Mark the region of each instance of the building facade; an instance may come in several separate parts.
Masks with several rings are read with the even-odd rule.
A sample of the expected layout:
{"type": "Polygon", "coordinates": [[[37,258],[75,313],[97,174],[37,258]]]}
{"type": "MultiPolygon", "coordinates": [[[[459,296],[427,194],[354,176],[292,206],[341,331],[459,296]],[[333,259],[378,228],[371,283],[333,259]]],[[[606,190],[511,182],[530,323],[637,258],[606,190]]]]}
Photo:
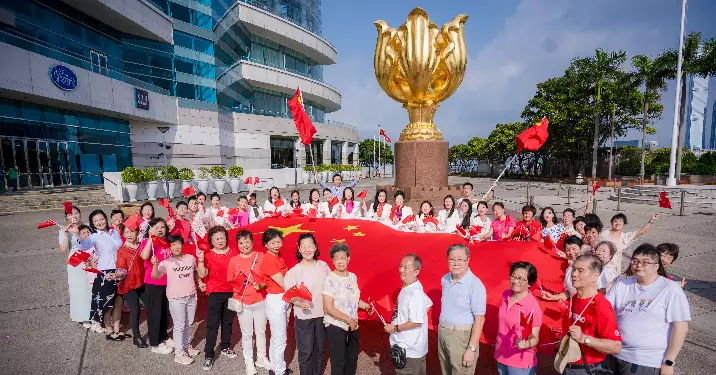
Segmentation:
{"type": "Polygon", "coordinates": [[[714,100],[712,108],[712,112],[711,119],[712,120],[711,124],[710,141],[709,145],[711,150],[716,150],[716,100],[714,100]]]}
{"type": "Polygon", "coordinates": [[[341,109],[341,94],[323,80],[323,66],[337,63],[337,50],[321,35],[321,0],[0,0],[0,166],[3,172],[0,189],[7,187],[9,167],[16,170],[19,187],[34,187],[101,183],[103,173],[119,171],[129,166],[162,166],[165,151],[171,165],[193,168],[217,165],[239,165],[246,169],[272,169],[305,165],[312,157],[318,165],[357,163],[358,131],[349,125],[325,121],[325,114],[341,109]],[[303,93],[305,108],[317,128],[312,154],[300,143],[287,103],[299,86],[303,93]],[[157,143],[165,141],[172,147],[167,151],[157,143]],[[164,135],[159,127],[169,127],[164,135]]]}
{"type": "Polygon", "coordinates": [[[685,147],[691,150],[696,150],[706,148],[706,135],[705,131],[706,121],[706,115],[708,99],[708,91],[709,77],[702,77],[689,75],[687,79],[687,94],[685,119],[686,123],[685,134],[685,147]]]}

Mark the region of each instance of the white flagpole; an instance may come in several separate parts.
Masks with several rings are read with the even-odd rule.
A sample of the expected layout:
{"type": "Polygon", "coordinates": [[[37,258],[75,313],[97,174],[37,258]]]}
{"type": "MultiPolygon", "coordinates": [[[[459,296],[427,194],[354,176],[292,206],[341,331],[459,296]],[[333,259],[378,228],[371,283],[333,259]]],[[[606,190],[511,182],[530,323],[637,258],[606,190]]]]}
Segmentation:
{"type": "MultiPolygon", "coordinates": [[[[378,175],[380,175],[380,167],[381,163],[380,154],[380,144],[378,144],[378,160],[377,167],[378,175]]],[[[380,137],[380,131],[378,137],[380,137]]],[[[380,129],[380,124],[379,126],[379,131],[380,129]]]]}
{"type": "Polygon", "coordinates": [[[376,163],[375,165],[376,159],[376,143],[377,139],[374,134],[373,139],[373,161],[371,171],[371,179],[375,173],[375,169],[376,163]]]}
{"type": "Polygon", "coordinates": [[[496,186],[499,180],[504,174],[509,167],[511,163],[517,156],[518,155],[513,155],[506,163],[505,167],[501,173],[492,185],[491,187],[486,193],[481,200],[485,200],[490,193],[496,186]]]}
{"type": "Polygon", "coordinates": [[[686,6],[687,0],[682,0],[681,25],[677,66],[676,85],[676,90],[674,109],[674,115],[672,131],[672,135],[670,155],[669,174],[666,183],[667,186],[676,186],[677,176],[675,176],[676,156],[678,146],[678,137],[679,131],[678,127],[679,123],[679,113],[682,69],[682,64],[684,37],[684,32],[686,17],[686,6]]]}

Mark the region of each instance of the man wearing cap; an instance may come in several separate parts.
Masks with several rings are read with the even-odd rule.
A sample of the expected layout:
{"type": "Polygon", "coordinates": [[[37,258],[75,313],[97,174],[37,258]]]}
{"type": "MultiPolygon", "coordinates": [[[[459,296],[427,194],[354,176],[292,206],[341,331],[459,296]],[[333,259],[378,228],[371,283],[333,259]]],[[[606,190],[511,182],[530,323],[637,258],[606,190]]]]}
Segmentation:
{"type": "Polygon", "coordinates": [[[597,283],[602,271],[602,262],[594,255],[581,255],[573,262],[571,276],[572,284],[576,290],[576,294],[570,298],[568,313],[564,322],[563,332],[568,333],[573,341],[569,344],[560,360],[559,354],[555,365],[562,374],[573,375],[579,375],[590,374],[602,368],[602,363],[608,354],[620,353],[622,346],[622,342],[614,311],[611,304],[602,294],[598,292],[597,283]]]}
{"type": "Polygon", "coordinates": [[[456,244],[449,247],[447,252],[449,271],[441,280],[442,294],[438,333],[438,354],[443,375],[471,375],[475,373],[475,365],[479,356],[478,349],[479,341],[483,327],[486,308],[486,289],[482,282],[469,270],[470,249],[462,244],[456,244]]]}

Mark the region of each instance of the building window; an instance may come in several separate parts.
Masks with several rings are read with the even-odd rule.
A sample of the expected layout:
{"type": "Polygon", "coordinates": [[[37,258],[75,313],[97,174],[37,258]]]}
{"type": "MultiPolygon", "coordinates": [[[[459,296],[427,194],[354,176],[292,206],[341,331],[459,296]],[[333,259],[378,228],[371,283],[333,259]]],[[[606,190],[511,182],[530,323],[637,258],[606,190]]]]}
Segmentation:
{"type": "Polygon", "coordinates": [[[331,164],[342,164],[342,148],[343,142],[337,141],[331,141],[331,164]]]}
{"type": "Polygon", "coordinates": [[[323,141],[314,140],[311,144],[311,147],[305,147],[306,157],[306,165],[323,165],[323,141]],[[313,151],[313,156],[311,153],[311,148],[312,147],[313,151]]]}
{"type": "Polygon", "coordinates": [[[107,56],[106,54],[97,51],[90,48],[90,54],[92,71],[104,75],[108,75],[107,56]]]}
{"type": "Polygon", "coordinates": [[[294,151],[295,141],[290,138],[270,137],[271,159],[271,169],[286,168],[293,168],[294,164],[294,151]]]}

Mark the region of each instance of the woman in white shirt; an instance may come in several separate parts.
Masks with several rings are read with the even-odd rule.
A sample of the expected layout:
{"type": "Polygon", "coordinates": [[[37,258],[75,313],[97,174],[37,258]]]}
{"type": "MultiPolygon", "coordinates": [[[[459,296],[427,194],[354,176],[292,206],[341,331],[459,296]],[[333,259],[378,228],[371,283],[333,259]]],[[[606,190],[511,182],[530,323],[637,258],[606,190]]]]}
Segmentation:
{"type": "Polygon", "coordinates": [[[455,201],[454,197],[451,195],[447,195],[444,199],[444,209],[440,210],[438,214],[439,228],[440,231],[448,233],[453,233],[456,231],[456,227],[460,224],[462,220],[455,201]]]}
{"type": "Polygon", "coordinates": [[[343,191],[343,198],[341,202],[333,207],[332,213],[333,217],[343,219],[356,219],[361,217],[361,210],[360,203],[354,202],[354,192],[352,188],[346,187],[343,191]]]}
{"type": "Polygon", "coordinates": [[[318,189],[314,188],[310,190],[309,197],[309,201],[303,204],[302,208],[305,215],[314,216],[317,218],[324,217],[321,213],[320,206],[321,202],[320,201],[320,194],[318,189]],[[310,214],[311,210],[314,210],[315,215],[310,214]]]}
{"type": "Polygon", "coordinates": [[[605,288],[605,293],[610,289],[614,281],[619,275],[615,266],[609,263],[610,261],[617,251],[616,246],[611,241],[600,241],[595,248],[594,255],[600,259],[604,265],[600,277],[597,282],[597,286],[600,290],[605,288]]]}
{"type": "Polygon", "coordinates": [[[248,196],[249,200],[249,212],[250,216],[249,220],[250,224],[252,224],[264,218],[264,214],[262,208],[257,205],[257,198],[255,192],[251,192],[248,196]]]}
{"type": "Polygon", "coordinates": [[[373,202],[370,206],[366,208],[365,214],[365,218],[368,218],[382,222],[388,222],[392,206],[387,202],[387,192],[385,189],[381,189],[376,192],[376,195],[373,202]]]}
{"type": "Polygon", "coordinates": [[[404,206],[404,193],[401,191],[397,191],[394,195],[395,204],[392,209],[390,214],[389,219],[395,229],[402,229],[406,225],[402,223],[402,220],[409,216],[413,215],[412,209],[410,207],[404,206]]]}
{"type": "Polygon", "coordinates": [[[300,199],[300,195],[298,190],[293,190],[290,195],[290,200],[288,204],[286,206],[286,213],[293,213],[293,211],[297,208],[301,208],[302,210],[302,204],[300,199]]]}
{"type": "Polygon", "coordinates": [[[602,240],[607,240],[612,242],[616,245],[617,251],[615,255],[609,263],[612,264],[616,267],[618,272],[621,273],[622,271],[621,263],[623,251],[632,243],[648,231],[655,220],[659,219],[660,215],[657,213],[653,215],[650,219],[639,231],[633,232],[624,232],[624,227],[627,223],[627,219],[625,215],[621,213],[618,213],[611,218],[611,229],[602,231],[600,236],[602,240]]]}
{"type": "Polygon", "coordinates": [[[319,203],[319,212],[323,218],[333,218],[332,211],[335,205],[331,203],[334,198],[330,189],[324,188],[323,192],[324,202],[319,203]]]}
{"type": "Polygon", "coordinates": [[[263,206],[264,213],[269,216],[277,216],[286,211],[286,204],[285,200],[281,197],[279,189],[276,187],[272,187],[269,192],[269,198],[265,202],[263,206]]]}
{"type": "Polygon", "coordinates": [[[209,227],[218,226],[225,226],[226,223],[228,223],[228,208],[225,206],[221,206],[221,199],[218,193],[215,192],[211,194],[211,206],[206,211],[206,219],[209,223],[209,227]]]}
{"type": "Polygon", "coordinates": [[[471,238],[472,240],[477,241],[482,241],[489,240],[490,236],[491,220],[486,214],[488,210],[488,206],[487,202],[483,201],[479,201],[476,205],[477,209],[477,215],[473,215],[471,218],[470,223],[471,226],[478,226],[482,228],[479,233],[471,238]]]}
{"type": "Polygon", "coordinates": [[[435,218],[433,205],[428,200],[421,202],[420,211],[416,218],[415,230],[420,233],[433,233],[438,231],[438,225],[434,223],[437,222],[437,218],[435,218]]]}

